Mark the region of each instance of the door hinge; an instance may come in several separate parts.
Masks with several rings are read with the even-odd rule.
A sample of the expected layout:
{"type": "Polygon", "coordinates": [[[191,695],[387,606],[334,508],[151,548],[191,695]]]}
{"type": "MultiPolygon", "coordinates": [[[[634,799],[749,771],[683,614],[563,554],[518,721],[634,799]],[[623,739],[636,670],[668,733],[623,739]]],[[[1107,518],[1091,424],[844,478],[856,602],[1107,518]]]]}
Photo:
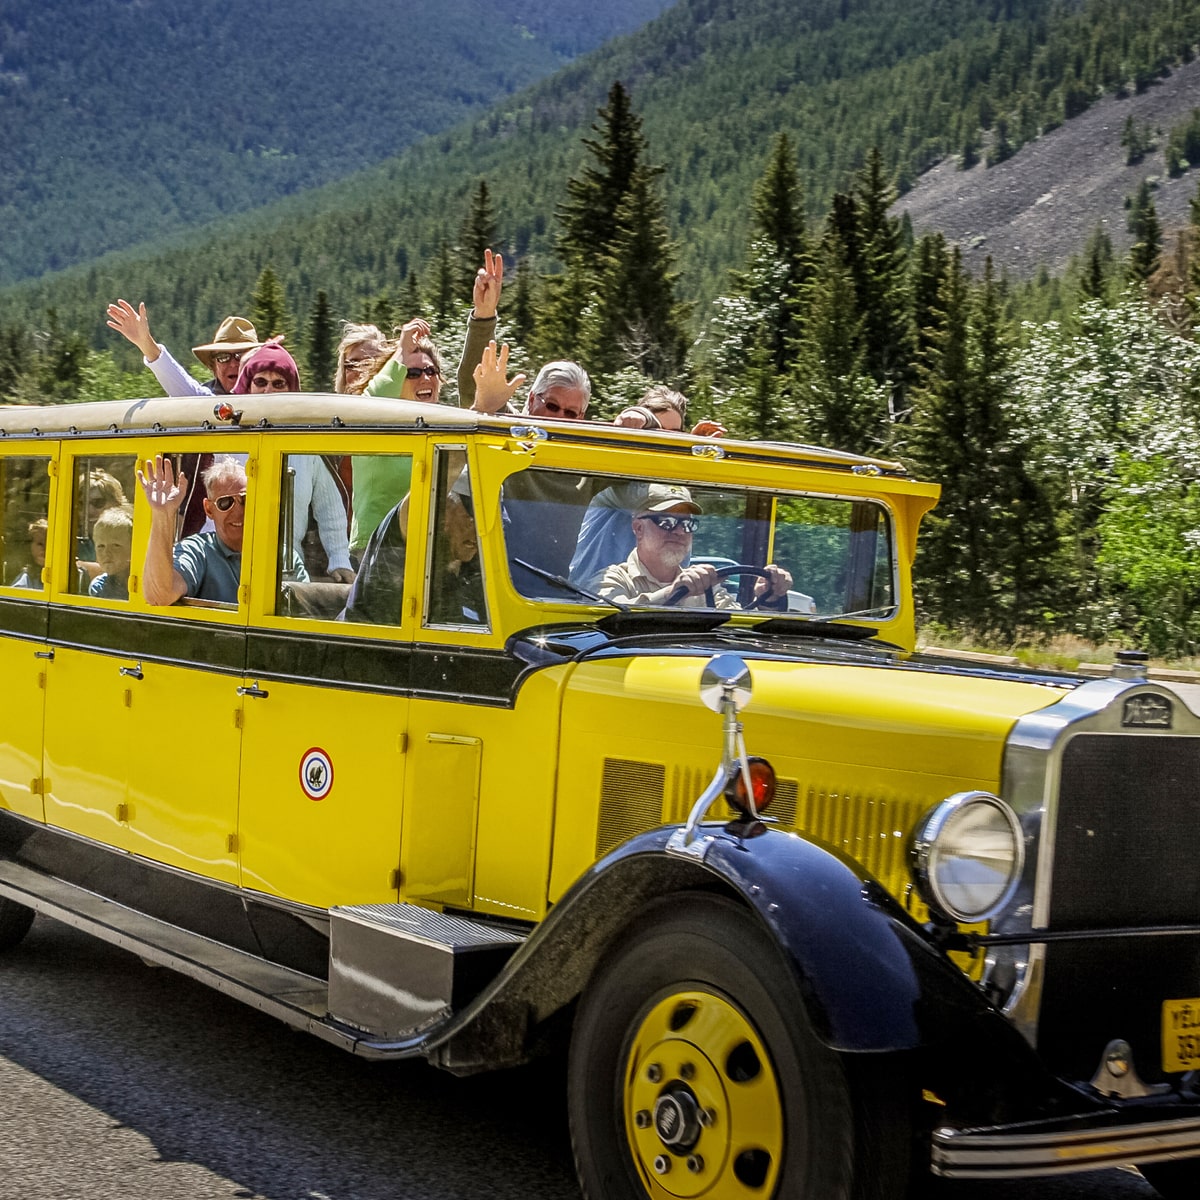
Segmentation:
{"type": "Polygon", "coordinates": [[[130,805],[124,802],[117,805],[116,816],[119,823],[128,823],[130,818],[130,805]]]}
{"type": "Polygon", "coordinates": [[[398,735],[397,741],[399,754],[404,755],[408,752],[409,737],[407,732],[403,732],[398,735]]]}
{"type": "Polygon", "coordinates": [[[229,833],[226,839],[226,851],[230,854],[237,854],[240,848],[239,843],[239,838],[237,833],[229,833]]]}
{"type": "Polygon", "coordinates": [[[389,888],[398,892],[401,884],[401,869],[395,868],[390,872],[389,879],[389,888]]]}
{"type": "Polygon", "coordinates": [[[233,724],[235,729],[243,729],[243,711],[240,707],[234,710],[233,719],[233,724]]]}
{"type": "Polygon", "coordinates": [[[29,787],[30,794],[35,796],[40,795],[44,795],[44,780],[40,777],[34,777],[31,781],[29,787]]]}

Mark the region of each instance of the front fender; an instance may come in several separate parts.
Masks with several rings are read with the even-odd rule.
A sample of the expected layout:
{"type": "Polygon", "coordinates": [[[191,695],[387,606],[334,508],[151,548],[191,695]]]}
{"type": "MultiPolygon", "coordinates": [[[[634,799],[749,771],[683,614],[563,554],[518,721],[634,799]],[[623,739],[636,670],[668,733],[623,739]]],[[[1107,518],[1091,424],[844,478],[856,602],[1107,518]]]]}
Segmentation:
{"type": "Polygon", "coordinates": [[[1002,1059],[1018,1051],[1020,1060],[1031,1065],[1032,1050],[975,986],[928,938],[877,882],[834,853],[797,835],[756,826],[705,826],[693,848],[680,852],[669,847],[680,831],[670,826],[634,837],[594,864],[571,888],[488,988],[444,1030],[436,1057],[452,1069],[475,1070],[497,1052],[499,1027],[508,1027],[510,1049],[581,994],[601,957],[650,900],[675,893],[683,904],[689,891],[718,889],[741,899],[762,921],[781,950],[781,966],[794,972],[815,1034],[832,1049],[849,1052],[907,1051],[936,1046],[970,1045],[973,1053],[1002,1059]]]}

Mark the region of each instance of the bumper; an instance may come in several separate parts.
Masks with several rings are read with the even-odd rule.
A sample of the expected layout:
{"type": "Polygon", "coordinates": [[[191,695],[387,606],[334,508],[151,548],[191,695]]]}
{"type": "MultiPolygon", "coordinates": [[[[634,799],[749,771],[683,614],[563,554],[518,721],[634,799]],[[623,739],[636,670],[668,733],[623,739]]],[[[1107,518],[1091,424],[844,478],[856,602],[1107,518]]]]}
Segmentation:
{"type": "Polygon", "coordinates": [[[1070,1173],[1130,1163],[1151,1163],[1200,1156],[1200,1115],[1130,1123],[1128,1113],[1112,1114],[1111,1122],[1100,1126],[1093,1121],[1084,1129],[1077,1120],[1068,1124],[1050,1122],[969,1129],[938,1128],[933,1131],[931,1169],[935,1175],[964,1179],[1035,1177],[1070,1173]]]}

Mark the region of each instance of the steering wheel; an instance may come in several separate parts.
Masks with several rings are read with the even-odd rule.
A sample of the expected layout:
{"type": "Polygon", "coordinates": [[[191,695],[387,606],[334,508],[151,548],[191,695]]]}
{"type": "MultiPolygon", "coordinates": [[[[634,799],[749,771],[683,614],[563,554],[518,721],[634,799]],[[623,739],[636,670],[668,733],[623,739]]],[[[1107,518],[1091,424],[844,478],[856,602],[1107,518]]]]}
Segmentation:
{"type": "MultiPolygon", "coordinates": [[[[769,574],[765,569],[749,564],[735,564],[717,568],[716,575],[718,582],[737,575],[751,575],[769,579],[769,574]]],[[[665,600],[665,605],[676,605],[689,594],[687,587],[680,585],[665,600]]],[[[709,607],[715,607],[715,597],[712,588],[706,590],[706,598],[709,607]]],[[[763,597],[758,597],[742,610],[749,611],[759,607],[763,597]]]]}

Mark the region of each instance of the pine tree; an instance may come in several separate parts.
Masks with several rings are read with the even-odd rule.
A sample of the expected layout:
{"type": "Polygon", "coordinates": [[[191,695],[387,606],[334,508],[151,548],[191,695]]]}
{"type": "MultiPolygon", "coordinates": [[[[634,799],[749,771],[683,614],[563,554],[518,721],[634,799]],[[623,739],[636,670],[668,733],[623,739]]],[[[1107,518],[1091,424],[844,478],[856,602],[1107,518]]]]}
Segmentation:
{"type": "Polygon", "coordinates": [[[862,317],[858,307],[857,294],[844,243],[831,220],[817,254],[815,272],[806,288],[806,324],[797,348],[792,391],[800,419],[802,434],[808,441],[856,453],[877,452],[886,437],[886,399],[867,374],[862,317]]]}
{"type": "Polygon", "coordinates": [[[888,214],[896,193],[884,172],[882,158],[877,148],[869,152],[868,159],[855,184],[852,204],[838,215],[838,228],[848,252],[847,261],[856,283],[859,310],[862,316],[866,369],[877,384],[889,389],[890,420],[904,420],[908,405],[907,393],[912,381],[914,342],[909,294],[908,265],[899,219],[888,214]],[[848,220],[852,226],[848,241],[844,225],[848,220]]]}
{"type": "Polygon", "coordinates": [[[471,296],[477,271],[483,263],[485,249],[497,248],[497,225],[486,181],[481,179],[473,195],[469,211],[463,223],[459,240],[458,289],[460,294],[467,297],[471,296]]]}
{"type": "MultiPolygon", "coordinates": [[[[441,237],[434,266],[434,287],[432,299],[432,305],[437,324],[443,328],[455,307],[456,277],[451,249],[446,239],[441,237]]],[[[406,320],[418,314],[413,313],[406,316],[406,320]]],[[[482,252],[479,261],[482,262],[482,252]]]]}
{"type": "Polygon", "coordinates": [[[269,263],[261,272],[251,297],[251,320],[260,338],[264,340],[273,337],[286,337],[290,330],[290,320],[287,313],[285,294],[281,281],[269,263]]]}
{"type": "Polygon", "coordinates": [[[1135,239],[1130,251],[1127,268],[1129,277],[1135,282],[1144,283],[1159,265],[1162,247],[1162,233],[1148,180],[1143,179],[1131,205],[1128,225],[1135,239]]]}
{"type": "Polygon", "coordinates": [[[531,258],[527,255],[520,259],[517,265],[513,302],[510,311],[509,319],[516,342],[525,348],[532,344],[536,319],[537,300],[535,293],[535,284],[531,258]]]}
{"type": "Polygon", "coordinates": [[[399,310],[403,318],[402,323],[423,311],[423,303],[419,285],[418,276],[415,270],[410,269],[407,274],[400,298],[399,305],[399,310]]]}
{"type": "Polygon", "coordinates": [[[629,189],[616,214],[616,232],[599,279],[596,332],[588,348],[588,361],[595,370],[613,372],[629,366],[652,379],[674,379],[681,370],[686,352],[685,312],[675,299],[674,249],[669,238],[661,200],[653,189],[650,173],[640,167],[631,178],[629,189]]]}
{"type": "MultiPolygon", "coordinates": [[[[642,162],[646,144],[641,128],[641,119],[633,112],[629,95],[621,83],[617,81],[611,85],[606,106],[598,110],[600,121],[591,127],[598,137],[582,140],[593,161],[585,163],[581,173],[566,183],[567,199],[555,212],[562,229],[556,248],[562,260],[570,268],[599,271],[617,235],[617,213],[642,162]]],[[[652,174],[661,174],[661,168],[648,168],[652,174]]]]}
{"type": "Polygon", "coordinates": [[[307,340],[307,386],[313,391],[328,391],[332,389],[336,364],[334,324],[326,292],[318,289],[310,317],[307,340]]]}
{"type": "Polygon", "coordinates": [[[1079,285],[1079,293],[1082,300],[1097,300],[1107,303],[1110,298],[1115,267],[1115,259],[1111,239],[1104,229],[1098,226],[1089,237],[1083,253],[1079,285]]]}

